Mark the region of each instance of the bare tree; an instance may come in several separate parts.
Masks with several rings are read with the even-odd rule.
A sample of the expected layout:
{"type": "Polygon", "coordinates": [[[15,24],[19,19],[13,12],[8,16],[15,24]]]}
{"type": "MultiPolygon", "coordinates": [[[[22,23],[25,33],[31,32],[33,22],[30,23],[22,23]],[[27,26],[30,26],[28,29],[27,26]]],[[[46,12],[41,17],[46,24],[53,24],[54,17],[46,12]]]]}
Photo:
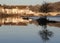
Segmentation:
{"type": "Polygon", "coordinates": [[[41,6],[39,11],[45,13],[51,12],[52,10],[51,9],[53,8],[48,5],[50,4],[45,2],[42,6],[41,6]]]}

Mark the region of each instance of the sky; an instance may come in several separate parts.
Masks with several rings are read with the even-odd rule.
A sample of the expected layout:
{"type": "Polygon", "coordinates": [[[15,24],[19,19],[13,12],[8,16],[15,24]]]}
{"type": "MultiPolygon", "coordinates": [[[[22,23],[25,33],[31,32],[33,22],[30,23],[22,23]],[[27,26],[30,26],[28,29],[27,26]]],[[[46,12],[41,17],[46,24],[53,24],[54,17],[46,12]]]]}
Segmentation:
{"type": "Polygon", "coordinates": [[[4,4],[11,5],[31,5],[42,4],[44,1],[49,2],[56,2],[60,1],[60,0],[0,0],[0,4],[4,4]]]}

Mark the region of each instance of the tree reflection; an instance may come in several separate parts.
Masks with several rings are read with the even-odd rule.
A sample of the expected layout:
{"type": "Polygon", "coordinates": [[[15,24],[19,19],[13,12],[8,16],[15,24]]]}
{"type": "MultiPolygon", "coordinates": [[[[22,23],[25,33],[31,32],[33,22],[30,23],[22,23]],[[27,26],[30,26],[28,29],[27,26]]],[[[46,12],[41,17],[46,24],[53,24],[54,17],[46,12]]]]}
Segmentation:
{"type": "Polygon", "coordinates": [[[39,31],[39,34],[44,42],[48,41],[53,35],[53,32],[46,29],[41,30],[43,31],[39,31]]]}
{"type": "Polygon", "coordinates": [[[44,42],[48,41],[53,35],[53,32],[48,30],[47,28],[47,24],[50,23],[55,23],[55,21],[50,21],[46,19],[48,18],[40,18],[37,20],[38,24],[42,26],[42,30],[38,32],[40,33],[39,34],[44,42]]]}

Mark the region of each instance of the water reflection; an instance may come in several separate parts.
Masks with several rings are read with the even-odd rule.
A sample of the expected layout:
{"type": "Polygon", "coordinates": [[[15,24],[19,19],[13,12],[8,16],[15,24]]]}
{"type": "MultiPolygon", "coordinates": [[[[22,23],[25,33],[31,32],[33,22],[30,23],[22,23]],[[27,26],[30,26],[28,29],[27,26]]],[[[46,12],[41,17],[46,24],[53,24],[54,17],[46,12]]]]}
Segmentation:
{"type": "Polygon", "coordinates": [[[45,41],[45,43],[49,40],[51,40],[49,39],[53,36],[53,32],[48,30],[47,28],[47,24],[50,23],[57,23],[57,21],[52,21],[48,20],[46,16],[45,17],[41,17],[35,21],[39,22],[37,23],[42,26],[42,29],[43,30],[39,31],[39,35],[40,35],[44,43],[45,41]]]}
{"type": "Polygon", "coordinates": [[[45,43],[49,40],[50,40],[51,37],[53,37],[53,32],[48,30],[47,27],[47,25],[45,28],[45,26],[41,28],[43,29],[39,31],[39,34],[43,41],[45,43]]]}
{"type": "Polygon", "coordinates": [[[13,17],[11,16],[12,17],[8,16],[6,17],[0,17],[0,26],[5,25],[18,25],[22,26],[20,25],[25,26],[29,24],[31,24],[40,25],[46,28],[46,25],[53,26],[55,26],[60,27],[60,22],[56,21],[52,21],[47,19],[44,17],[41,18],[41,17],[37,19],[35,19],[36,18],[38,17],[35,17],[34,19],[32,18],[26,17],[14,16],[13,17]]]}
{"type": "MultiPolygon", "coordinates": [[[[43,41],[44,42],[46,43],[49,39],[50,41],[50,38],[52,38],[54,34],[53,33],[53,32],[47,29],[47,25],[53,26],[53,25],[58,26],[59,25],[55,25],[56,23],[60,24],[59,23],[58,21],[51,21],[43,17],[44,18],[35,19],[37,20],[32,20],[32,18],[28,18],[20,17],[8,17],[4,18],[0,18],[0,24],[3,25],[17,25],[22,26],[20,25],[25,25],[25,26],[29,24],[39,24],[37,25],[42,26],[42,30],[39,31],[39,34],[43,41]],[[51,25],[51,24],[52,24],[52,25],[51,25]]],[[[33,29],[32,28],[32,30],[33,30],[33,29]]],[[[32,33],[32,32],[31,31],[31,33],[32,33]]]]}
{"type": "Polygon", "coordinates": [[[28,19],[24,19],[21,17],[7,17],[3,18],[4,17],[0,18],[0,25],[25,25],[25,26],[33,20],[30,19],[26,20],[28,19]]]}
{"type": "Polygon", "coordinates": [[[49,40],[51,40],[49,39],[53,36],[53,32],[46,29],[46,30],[39,31],[39,34],[44,42],[47,42],[49,40]]]}
{"type": "Polygon", "coordinates": [[[40,17],[40,18],[36,20],[38,24],[39,25],[44,27],[45,28],[48,26],[46,25],[53,26],[60,27],[60,21],[56,21],[47,19],[47,17],[40,17]]]}

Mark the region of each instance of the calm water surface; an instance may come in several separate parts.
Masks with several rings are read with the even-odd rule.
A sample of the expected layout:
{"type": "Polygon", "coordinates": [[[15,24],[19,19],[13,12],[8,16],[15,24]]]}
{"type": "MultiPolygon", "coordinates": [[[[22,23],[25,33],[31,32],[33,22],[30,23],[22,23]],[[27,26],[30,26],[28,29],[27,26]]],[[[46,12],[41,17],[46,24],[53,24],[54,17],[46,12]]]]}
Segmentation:
{"type": "MultiPolygon", "coordinates": [[[[4,25],[0,27],[0,43],[44,43],[44,42],[39,33],[40,30],[41,32],[42,28],[41,26],[37,26],[33,24],[28,24],[28,26],[4,26],[4,25]]],[[[48,30],[53,32],[53,36],[48,38],[50,38],[51,39],[46,42],[47,43],[60,43],[60,28],[59,27],[47,26],[47,28],[48,30]]],[[[54,18],[54,20],[55,20],[55,19],[54,18]]]]}

